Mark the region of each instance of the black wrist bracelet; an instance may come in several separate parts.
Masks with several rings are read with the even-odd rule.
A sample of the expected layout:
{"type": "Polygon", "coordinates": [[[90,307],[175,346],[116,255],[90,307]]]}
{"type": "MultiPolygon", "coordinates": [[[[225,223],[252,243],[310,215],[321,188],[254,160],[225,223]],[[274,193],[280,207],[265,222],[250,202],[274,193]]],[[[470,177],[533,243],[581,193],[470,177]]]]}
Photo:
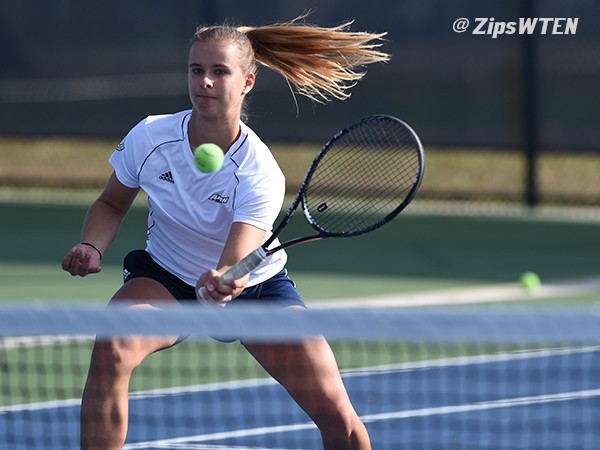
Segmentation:
{"type": "Polygon", "coordinates": [[[85,245],[90,247],[97,251],[100,257],[101,260],[102,258],[102,252],[94,245],[90,243],[86,242],[81,242],[82,245],[85,245]]]}

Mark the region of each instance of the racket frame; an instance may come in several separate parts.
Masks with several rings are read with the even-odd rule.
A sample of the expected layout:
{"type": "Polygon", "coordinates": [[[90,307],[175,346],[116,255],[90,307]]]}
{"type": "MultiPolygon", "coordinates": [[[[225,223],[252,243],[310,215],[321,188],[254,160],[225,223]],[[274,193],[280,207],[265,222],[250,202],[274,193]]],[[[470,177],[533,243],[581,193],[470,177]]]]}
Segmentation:
{"type": "MultiPolygon", "coordinates": [[[[330,237],[348,237],[361,235],[377,229],[390,221],[400,213],[413,200],[421,185],[425,167],[423,146],[416,132],[405,122],[395,117],[388,115],[379,114],[366,117],[350,124],[337,132],[321,149],[311,164],[295,197],[285,215],[280,221],[268,239],[258,248],[238,262],[222,275],[223,281],[230,281],[244,276],[259,266],[272,254],[280,250],[288,248],[304,243],[330,237]],[[320,227],[310,214],[306,193],[313,175],[320,162],[336,141],[353,129],[373,120],[390,120],[398,123],[408,131],[412,137],[418,154],[419,162],[419,168],[415,182],[400,205],[377,222],[363,229],[357,230],[351,232],[335,233],[330,232],[320,227]],[[316,230],[318,234],[295,238],[287,241],[272,248],[269,248],[292,218],[301,202],[305,218],[312,228],[316,230]]],[[[201,288],[198,292],[203,299],[203,293],[201,288]]]]}

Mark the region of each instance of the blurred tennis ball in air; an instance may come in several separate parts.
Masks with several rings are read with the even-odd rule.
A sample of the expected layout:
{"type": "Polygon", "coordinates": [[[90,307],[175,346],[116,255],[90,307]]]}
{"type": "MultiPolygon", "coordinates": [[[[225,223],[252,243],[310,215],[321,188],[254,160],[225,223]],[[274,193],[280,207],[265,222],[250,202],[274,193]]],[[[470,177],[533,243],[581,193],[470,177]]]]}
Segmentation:
{"type": "Polygon", "coordinates": [[[523,273],[519,278],[520,284],[526,291],[531,292],[536,291],[541,285],[541,280],[539,276],[534,272],[529,271],[523,273]]]}
{"type": "Polygon", "coordinates": [[[223,164],[224,160],[224,152],[218,145],[211,143],[206,143],[197,147],[194,152],[194,161],[196,166],[201,172],[210,173],[217,171],[223,164]]]}

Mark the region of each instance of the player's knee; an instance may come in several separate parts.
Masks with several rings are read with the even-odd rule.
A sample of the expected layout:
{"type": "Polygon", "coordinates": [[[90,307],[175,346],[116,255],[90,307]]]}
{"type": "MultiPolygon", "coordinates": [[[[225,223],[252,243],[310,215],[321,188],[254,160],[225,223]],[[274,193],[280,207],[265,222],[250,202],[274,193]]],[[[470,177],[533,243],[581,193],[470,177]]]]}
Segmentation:
{"type": "Polygon", "coordinates": [[[320,411],[314,419],[315,423],[320,430],[322,434],[334,438],[343,440],[351,436],[360,422],[360,420],[351,406],[343,405],[333,405],[329,408],[325,408],[320,411]]]}
{"type": "Polygon", "coordinates": [[[116,337],[106,340],[100,340],[96,342],[93,353],[91,367],[98,373],[109,376],[120,375],[130,373],[141,361],[139,349],[136,339],[120,337],[116,337]]]}

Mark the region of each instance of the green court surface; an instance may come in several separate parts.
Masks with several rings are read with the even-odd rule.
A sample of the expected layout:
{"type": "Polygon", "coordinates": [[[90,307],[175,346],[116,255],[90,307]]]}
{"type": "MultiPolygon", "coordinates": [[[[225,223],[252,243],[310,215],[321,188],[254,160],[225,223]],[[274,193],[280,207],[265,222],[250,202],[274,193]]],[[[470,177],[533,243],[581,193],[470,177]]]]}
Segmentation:
{"type": "MultiPolygon", "coordinates": [[[[390,224],[368,235],[346,239],[330,239],[289,249],[288,268],[305,299],[343,299],[504,283],[514,283],[523,271],[535,271],[546,282],[599,276],[598,257],[600,253],[600,225],[596,222],[540,218],[527,214],[511,216],[495,216],[420,214],[409,212],[402,214],[390,224]]],[[[0,301],[65,301],[80,300],[105,302],[120,285],[121,260],[129,249],[144,247],[146,227],[146,208],[134,207],[125,221],[117,239],[103,257],[103,273],[75,279],[60,269],[60,262],[64,254],[79,238],[81,226],[87,207],[83,205],[20,203],[0,202],[0,233],[3,242],[0,248],[0,301]]],[[[284,232],[284,239],[303,234],[308,228],[299,216],[284,232]]]]}
{"type": "MultiPolygon", "coordinates": [[[[1,348],[3,364],[7,367],[29,367],[29,369],[7,374],[3,386],[12,386],[10,398],[0,398],[0,407],[15,404],[73,399],[80,397],[87,373],[93,343],[89,337],[75,337],[71,343],[53,341],[49,338],[30,342],[21,340],[14,348],[1,348]]],[[[196,340],[192,338],[168,350],[151,355],[137,369],[131,380],[130,391],[137,392],[181,386],[190,386],[214,383],[268,378],[268,374],[262,368],[238,342],[228,344],[207,340],[196,340]]],[[[517,347],[476,347],[444,345],[426,346],[415,343],[389,342],[333,341],[331,345],[341,370],[345,370],[438,359],[481,354],[487,352],[513,352],[521,349],[517,347]]]]}
{"type": "MultiPolygon", "coordinates": [[[[600,297],[593,289],[561,290],[561,282],[598,278],[597,256],[600,252],[600,226],[597,222],[542,218],[530,215],[496,216],[422,214],[415,208],[374,233],[357,238],[324,240],[290,249],[288,268],[308,304],[316,307],[321,299],[330,304],[359,306],[367,299],[383,299],[397,305],[421,305],[433,299],[471,299],[470,303],[484,302],[490,291],[496,292],[498,301],[511,301],[511,305],[529,305],[542,299],[549,304],[596,302],[600,297]],[[537,294],[518,290],[517,279],[523,271],[536,271],[543,280],[542,290],[537,294]]],[[[104,304],[121,283],[121,260],[128,249],[143,248],[146,229],[146,211],[144,207],[134,207],[124,223],[117,239],[104,256],[102,273],[83,278],[72,277],[60,269],[60,261],[64,254],[78,239],[82,221],[87,209],[85,205],[0,203],[2,245],[0,249],[0,303],[82,302],[104,304]]],[[[190,339],[168,352],[159,352],[146,360],[132,380],[131,390],[139,393],[153,389],[262,378],[268,376],[238,343],[227,345],[212,341],[197,341],[190,339]],[[166,375],[165,368],[177,368],[166,375]],[[227,372],[213,368],[231,368],[227,372]]],[[[91,341],[89,336],[64,343],[48,340],[4,342],[4,362],[23,367],[53,364],[52,370],[61,376],[48,378],[45,372],[31,369],[7,375],[5,382],[15,394],[0,405],[79,398],[89,363],[91,341]],[[20,390],[18,386],[32,386],[31,390],[20,390]]],[[[467,347],[458,349],[441,345],[424,348],[407,342],[359,343],[331,342],[341,368],[377,367],[408,362],[477,354],[520,351],[515,347],[506,346],[493,348],[467,347]]],[[[300,219],[285,230],[286,238],[304,234],[306,227],[300,219]]]]}

